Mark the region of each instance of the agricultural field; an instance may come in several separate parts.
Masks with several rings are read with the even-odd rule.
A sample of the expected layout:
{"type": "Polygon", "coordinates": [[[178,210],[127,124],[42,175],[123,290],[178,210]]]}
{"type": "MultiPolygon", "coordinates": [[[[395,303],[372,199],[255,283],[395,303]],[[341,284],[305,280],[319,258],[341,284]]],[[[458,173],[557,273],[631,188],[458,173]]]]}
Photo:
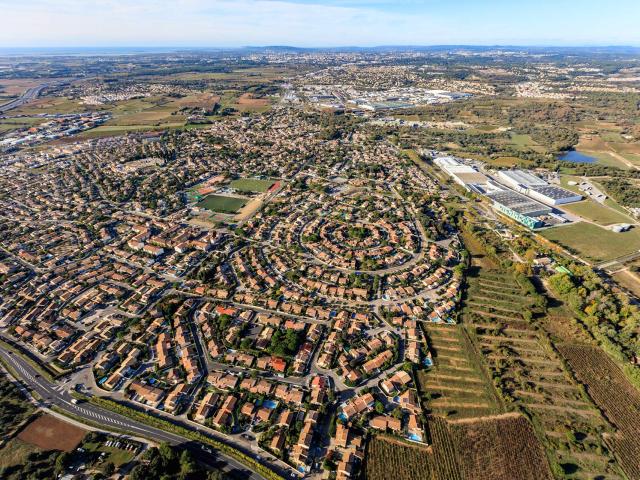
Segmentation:
{"type": "Polygon", "coordinates": [[[477,480],[549,480],[553,479],[544,450],[536,437],[532,427],[525,417],[519,414],[512,413],[500,416],[450,421],[448,425],[451,437],[457,451],[463,478],[477,480]]]}
{"type": "Polygon", "coordinates": [[[494,414],[500,412],[501,408],[493,387],[479,364],[479,359],[473,355],[473,347],[469,342],[460,326],[454,325],[425,324],[425,332],[430,349],[433,355],[434,365],[431,369],[418,371],[418,382],[422,396],[427,398],[425,405],[429,413],[452,418],[459,418],[494,414]]]}
{"type": "Polygon", "coordinates": [[[31,422],[19,433],[18,438],[22,441],[33,445],[42,450],[46,451],[50,450],[73,451],[80,443],[86,434],[86,431],[78,427],[49,415],[42,415],[31,422]]]}
{"type": "Polygon", "coordinates": [[[571,213],[604,226],[620,223],[629,223],[633,221],[633,219],[614,210],[591,200],[586,200],[568,205],[563,205],[561,208],[571,213]]]}
{"type": "Polygon", "coordinates": [[[573,344],[559,344],[558,349],[566,360],[580,382],[584,384],[590,396],[608,419],[617,429],[616,433],[606,436],[607,443],[611,446],[623,469],[629,478],[640,478],[640,445],[638,441],[638,432],[640,432],[640,393],[627,379],[620,369],[601,349],[587,345],[573,344]]]}
{"type": "Polygon", "coordinates": [[[450,466],[443,464],[434,452],[437,446],[427,447],[421,445],[406,443],[391,437],[378,435],[372,437],[368,442],[365,459],[363,476],[364,480],[387,480],[391,478],[419,480],[461,480],[455,458],[449,457],[450,466]]]}
{"type": "Polygon", "coordinates": [[[267,111],[270,107],[270,103],[269,99],[265,98],[255,98],[251,93],[244,93],[237,99],[237,103],[233,107],[242,112],[254,112],[261,113],[267,111]]]}
{"type": "Polygon", "coordinates": [[[544,451],[530,423],[521,414],[511,413],[495,416],[453,420],[449,420],[439,417],[429,417],[427,423],[432,445],[425,447],[406,443],[394,438],[381,435],[373,436],[368,442],[363,476],[367,480],[387,480],[393,478],[420,480],[553,480],[544,451]]]}
{"type": "Polygon", "coordinates": [[[630,232],[617,233],[586,222],[579,222],[571,225],[552,228],[545,230],[539,233],[547,239],[557,243],[567,249],[576,253],[586,260],[598,262],[610,260],[633,253],[640,249],[640,229],[634,227],[630,232]]]}
{"type": "Polygon", "coordinates": [[[518,408],[530,417],[538,437],[544,444],[554,476],[564,478],[591,478],[616,479],[622,476],[602,438],[602,433],[611,430],[608,424],[564,367],[563,359],[555,352],[548,338],[535,327],[535,323],[544,322],[546,318],[529,286],[520,283],[514,275],[497,267],[484,267],[472,270],[468,280],[469,285],[464,300],[463,323],[488,366],[497,388],[509,409],[518,408]]]}
{"type": "Polygon", "coordinates": [[[249,192],[262,193],[267,191],[273,186],[274,182],[273,180],[254,178],[241,178],[232,181],[229,186],[234,189],[241,192],[249,192]]]}
{"type": "Polygon", "coordinates": [[[222,196],[223,195],[209,195],[196,204],[199,208],[203,208],[213,212],[226,213],[235,213],[243,207],[247,202],[247,200],[243,198],[222,196]]]}

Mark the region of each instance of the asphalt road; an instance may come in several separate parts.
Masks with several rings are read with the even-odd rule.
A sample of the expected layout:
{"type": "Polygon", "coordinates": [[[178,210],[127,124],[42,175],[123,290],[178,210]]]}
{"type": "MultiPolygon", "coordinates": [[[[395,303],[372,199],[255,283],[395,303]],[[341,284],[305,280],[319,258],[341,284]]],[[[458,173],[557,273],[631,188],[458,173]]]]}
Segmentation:
{"type": "Polygon", "coordinates": [[[147,438],[160,442],[164,441],[191,451],[196,459],[201,462],[222,469],[231,474],[236,478],[251,480],[266,480],[260,474],[250,471],[248,467],[218,451],[206,451],[201,444],[175,434],[149,426],[126,417],[86,402],[76,405],[71,402],[72,398],[68,391],[74,385],[65,383],[53,384],[44,378],[22,357],[6,350],[0,344],[0,356],[15,370],[26,387],[40,396],[48,407],[55,406],[71,414],[75,417],[85,419],[94,424],[103,425],[106,429],[113,428],[126,432],[134,436],[147,438]]]}
{"type": "Polygon", "coordinates": [[[26,91],[19,97],[7,103],[0,106],[0,114],[11,109],[16,108],[24,104],[37,97],[44,88],[53,84],[53,82],[48,82],[29,89],[26,91]]]}

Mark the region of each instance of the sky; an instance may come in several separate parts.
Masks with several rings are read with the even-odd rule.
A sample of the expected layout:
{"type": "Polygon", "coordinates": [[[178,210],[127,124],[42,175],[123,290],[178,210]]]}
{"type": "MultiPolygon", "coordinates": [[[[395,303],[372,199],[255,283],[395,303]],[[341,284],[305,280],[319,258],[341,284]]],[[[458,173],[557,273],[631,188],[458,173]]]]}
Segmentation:
{"type": "Polygon", "coordinates": [[[399,45],[517,45],[565,46],[622,45],[640,46],[640,0],[341,0],[10,0],[0,0],[0,48],[27,47],[122,47],[126,46],[219,47],[235,47],[251,45],[287,45],[309,47],[399,45]]]}

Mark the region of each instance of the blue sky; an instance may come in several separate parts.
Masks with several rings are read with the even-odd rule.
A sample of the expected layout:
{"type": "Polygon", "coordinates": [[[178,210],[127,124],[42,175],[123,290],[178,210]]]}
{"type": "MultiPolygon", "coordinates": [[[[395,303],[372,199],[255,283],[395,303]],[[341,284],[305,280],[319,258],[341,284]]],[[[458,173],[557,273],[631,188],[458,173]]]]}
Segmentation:
{"type": "Polygon", "coordinates": [[[464,44],[487,45],[640,45],[640,0],[611,0],[607,2],[591,0],[343,0],[5,0],[0,0],[2,27],[0,31],[0,47],[123,46],[228,46],[259,45],[344,46],[464,44]]]}

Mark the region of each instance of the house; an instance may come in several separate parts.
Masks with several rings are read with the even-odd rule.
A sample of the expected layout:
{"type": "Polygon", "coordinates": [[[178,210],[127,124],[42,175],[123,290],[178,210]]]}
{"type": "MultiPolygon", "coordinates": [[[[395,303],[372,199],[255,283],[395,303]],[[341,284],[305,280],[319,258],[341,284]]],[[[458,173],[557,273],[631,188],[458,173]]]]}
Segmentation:
{"type": "Polygon", "coordinates": [[[286,441],[286,435],[284,431],[280,431],[274,435],[270,444],[270,449],[277,454],[281,454],[286,441]]]}
{"type": "Polygon", "coordinates": [[[402,427],[401,420],[390,416],[380,415],[372,417],[368,425],[372,428],[382,430],[382,431],[391,430],[396,433],[401,431],[402,427]]]}

